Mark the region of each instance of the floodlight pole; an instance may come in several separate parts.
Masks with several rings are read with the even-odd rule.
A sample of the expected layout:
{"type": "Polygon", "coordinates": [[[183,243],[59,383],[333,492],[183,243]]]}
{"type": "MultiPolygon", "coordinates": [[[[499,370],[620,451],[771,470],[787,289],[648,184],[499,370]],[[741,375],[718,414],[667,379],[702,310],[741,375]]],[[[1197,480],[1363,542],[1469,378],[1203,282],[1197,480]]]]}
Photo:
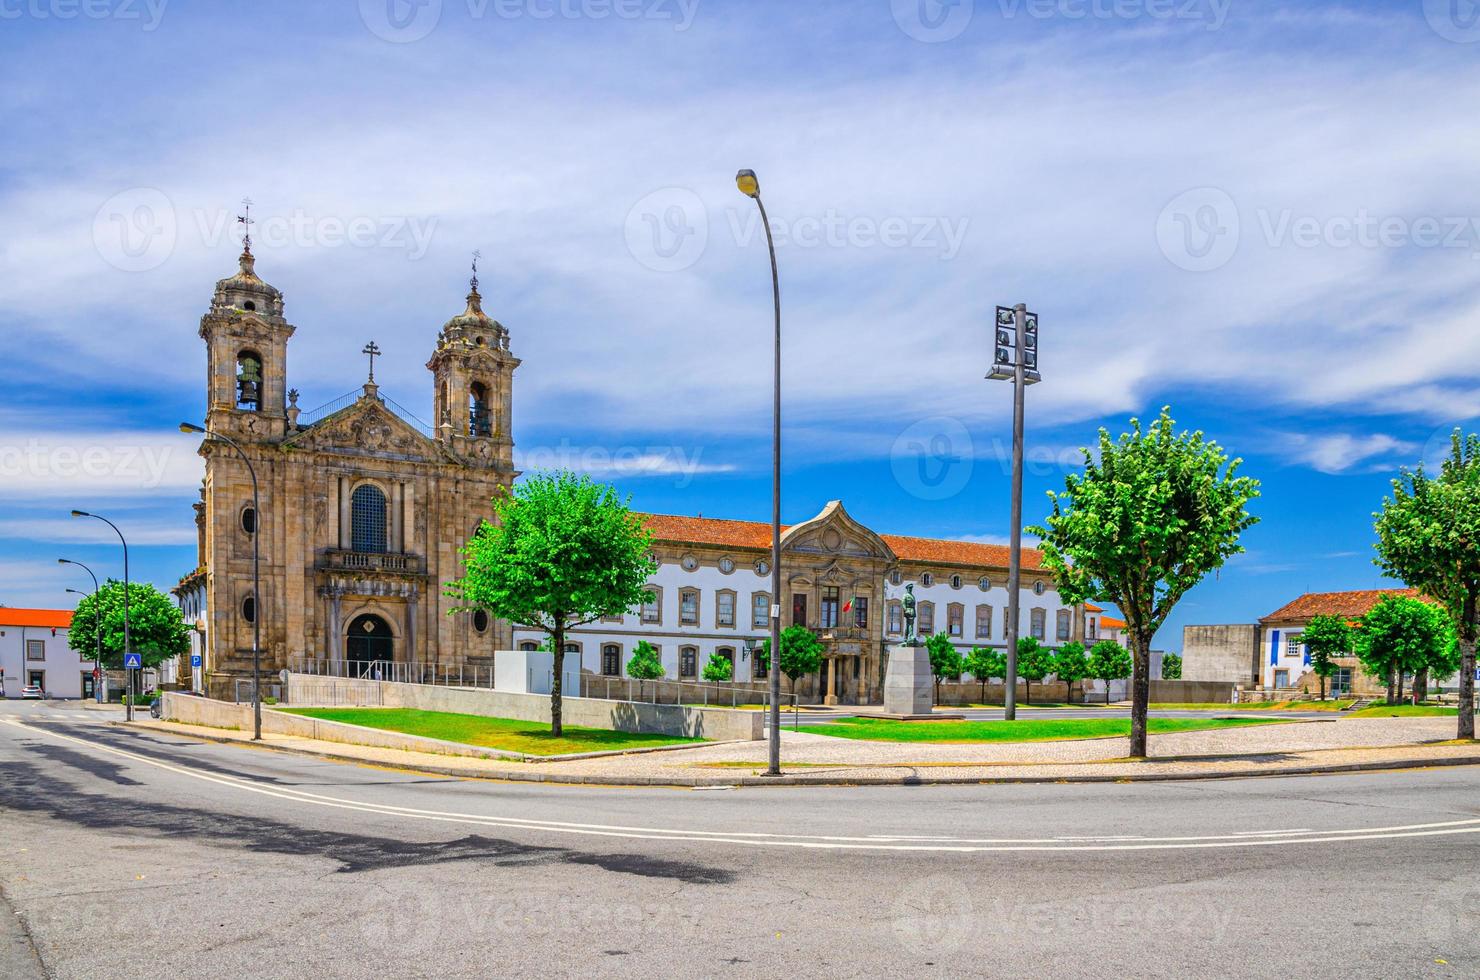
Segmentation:
{"type": "Polygon", "coordinates": [[[1023,342],[1026,311],[1026,304],[1019,303],[1013,308],[1015,331],[1013,435],[1010,522],[1010,546],[1008,588],[1009,593],[1007,630],[1006,673],[1004,688],[1004,720],[1016,720],[1016,694],[1020,606],[1022,510],[1024,443],[1025,390],[1023,342]]]}

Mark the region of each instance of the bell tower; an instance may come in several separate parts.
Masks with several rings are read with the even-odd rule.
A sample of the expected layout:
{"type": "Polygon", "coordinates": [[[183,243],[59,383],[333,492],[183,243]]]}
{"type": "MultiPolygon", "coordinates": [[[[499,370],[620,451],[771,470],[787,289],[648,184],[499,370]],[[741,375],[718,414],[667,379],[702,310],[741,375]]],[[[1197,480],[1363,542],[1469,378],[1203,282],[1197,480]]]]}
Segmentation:
{"type": "Polygon", "coordinates": [[[282,292],[257,277],[251,246],[249,201],[247,212],[237,220],[247,228],[237,274],[217,282],[209,310],[201,319],[199,335],[206,342],[208,359],[207,422],[212,429],[251,441],[279,439],[286,434],[286,346],[295,328],[284,319],[282,292]]]}
{"type": "Polygon", "coordinates": [[[438,440],[459,456],[512,472],[512,374],[520,361],[509,352],[509,335],[505,327],[482,311],[477,272],[478,255],[475,251],[470,289],[464,312],[446,322],[439,334],[437,347],[427,365],[434,378],[435,425],[438,440]]]}

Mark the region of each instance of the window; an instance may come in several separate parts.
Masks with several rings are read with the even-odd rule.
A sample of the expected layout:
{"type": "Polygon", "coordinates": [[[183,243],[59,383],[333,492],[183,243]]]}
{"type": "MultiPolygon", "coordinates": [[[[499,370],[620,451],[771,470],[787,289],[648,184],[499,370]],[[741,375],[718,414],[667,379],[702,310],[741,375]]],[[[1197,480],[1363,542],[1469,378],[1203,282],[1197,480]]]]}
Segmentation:
{"type": "Polygon", "coordinates": [[[1032,637],[1041,641],[1046,639],[1046,610],[1039,608],[1031,609],[1030,622],[1030,633],[1032,637]]]}
{"type": "Polygon", "coordinates": [[[934,605],[930,602],[919,602],[917,608],[917,632],[922,636],[933,634],[934,630],[934,605]]]}
{"type": "Polygon", "coordinates": [[[641,619],[643,623],[656,624],[661,621],[661,592],[654,590],[648,590],[645,595],[641,611],[641,619]]]}
{"type": "Polygon", "coordinates": [[[45,661],[45,644],[43,640],[36,640],[28,639],[25,646],[26,652],[26,660],[31,661],[45,661]]]}
{"type": "Polygon", "coordinates": [[[854,608],[854,624],[857,629],[867,629],[869,626],[869,601],[868,597],[862,596],[853,598],[854,608]]]}
{"type": "Polygon", "coordinates": [[[950,603],[948,607],[948,634],[953,637],[961,637],[963,633],[964,607],[958,603],[950,603]]]}
{"type": "Polygon", "coordinates": [[[1033,590],[1034,594],[1040,596],[1044,595],[1046,590],[1046,583],[1041,580],[1033,582],[1033,590]]]}
{"type": "Polygon", "coordinates": [[[257,522],[255,508],[248,506],[242,509],[240,516],[240,525],[244,533],[250,536],[255,534],[257,522]]]}
{"type": "Polygon", "coordinates": [[[241,612],[242,618],[248,623],[254,623],[256,619],[256,599],[252,596],[248,596],[242,601],[241,612]]]}
{"type": "Polygon", "coordinates": [[[261,406],[262,370],[262,357],[254,351],[246,350],[239,354],[237,360],[237,409],[247,411],[259,411],[261,406]]]}
{"type": "Polygon", "coordinates": [[[480,633],[486,633],[490,625],[490,619],[486,610],[479,609],[474,612],[472,619],[472,625],[476,632],[480,633]]]}
{"type": "Polygon", "coordinates": [[[768,675],[768,667],[766,659],[763,655],[758,643],[752,653],[752,670],[754,679],[766,679],[768,675]]]}
{"type": "Polygon", "coordinates": [[[755,568],[757,574],[763,576],[770,573],[770,562],[764,559],[756,561],[755,568]]]}
{"type": "Polygon", "coordinates": [[[601,673],[605,676],[612,677],[621,676],[621,647],[616,644],[607,644],[602,647],[601,664],[601,673]]]}
{"type": "Polygon", "coordinates": [[[793,594],[793,625],[807,626],[807,597],[806,593],[793,594]]]}
{"type": "Polygon", "coordinates": [[[686,571],[692,572],[698,568],[698,561],[696,557],[692,555],[684,555],[681,560],[681,567],[686,571]]]}
{"type": "Polygon", "coordinates": [[[469,388],[469,435],[474,438],[491,436],[491,421],[486,387],[481,383],[475,381],[469,388]]]}
{"type": "Polygon", "coordinates": [[[979,579],[978,584],[979,589],[983,591],[988,591],[991,587],[991,583],[989,577],[984,576],[979,579]]]}
{"type": "Polygon", "coordinates": [[[902,574],[899,570],[895,570],[890,573],[889,579],[891,584],[896,585],[900,585],[902,581],[902,574]]]}
{"type": "Polygon", "coordinates": [[[682,590],[680,594],[680,625],[697,625],[699,621],[699,592],[695,590],[682,590]]]}
{"type": "Polygon", "coordinates": [[[733,679],[734,675],[734,652],[733,648],[727,647],[720,647],[715,650],[715,655],[728,662],[729,666],[729,671],[726,679],[733,679]]]}
{"type": "Polygon", "coordinates": [[[958,574],[956,575],[952,575],[950,579],[950,584],[953,589],[961,589],[963,582],[962,577],[958,574]]]}
{"type": "Polygon", "coordinates": [[[887,629],[890,634],[898,634],[902,632],[903,628],[902,606],[897,602],[890,602],[888,606],[888,622],[887,629]]]}
{"type": "Polygon", "coordinates": [[[519,650],[523,652],[534,652],[538,650],[538,646],[537,642],[525,640],[527,641],[521,641],[519,645],[519,650]]]}
{"type": "Polygon", "coordinates": [[[838,587],[828,586],[822,588],[819,626],[824,629],[835,628],[839,625],[840,592],[838,587]]]}
{"type": "Polygon", "coordinates": [[[386,497],[379,488],[371,484],[361,484],[352,492],[351,503],[352,548],[355,552],[368,553],[384,553],[387,549],[386,497]]]}
{"type": "Polygon", "coordinates": [[[1065,609],[1061,609],[1056,612],[1056,638],[1061,641],[1066,641],[1070,639],[1071,631],[1071,615],[1069,610],[1065,609]]]}
{"type": "Polygon", "coordinates": [[[976,611],[975,637],[981,639],[990,639],[992,627],[992,607],[988,605],[977,605],[976,611]]]}
{"type": "Polygon", "coordinates": [[[1279,669],[1274,672],[1274,685],[1276,689],[1289,688],[1289,671],[1286,669],[1279,669]]]}
{"type": "Polygon", "coordinates": [[[926,572],[921,575],[921,585],[924,587],[931,587],[934,581],[932,573],[926,572]]]}
{"type": "Polygon", "coordinates": [[[691,646],[680,647],[679,655],[679,674],[681,678],[691,678],[697,676],[697,670],[698,648],[691,646]]]}
{"type": "Polygon", "coordinates": [[[770,604],[769,595],[762,593],[753,593],[752,598],[752,628],[765,628],[768,624],[770,604]]]}
{"type": "Polygon", "coordinates": [[[1302,657],[1302,649],[1303,645],[1299,633],[1287,636],[1286,643],[1286,657],[1297,658],[1302,657]]]}
{"type": "Polygon", "coordinates": [[[723,590],[716,593],[716,626],[724,628],[735,628],[735,611],[736,595],[733,591],[723,590]]]}
{"type": "Polygon", "coordinates": [[[734,570],[735,565],[733,559],[727,556],[721,559],[718,564],[720,571],[725,574],[731,574],[734,570]]]}
{"type": "Polygon", "coordinates": [[[1086,619],[1086,627],[1085,634],[1087,640],[1094,640],[1098,638],[1098,617],[1090,617],[1086,619]]]}
{"type": "Polygon", "coordinates": [[[40,688],[45,692],[45,671],[39,670],[27,671],[28,685],[40,688]]]}

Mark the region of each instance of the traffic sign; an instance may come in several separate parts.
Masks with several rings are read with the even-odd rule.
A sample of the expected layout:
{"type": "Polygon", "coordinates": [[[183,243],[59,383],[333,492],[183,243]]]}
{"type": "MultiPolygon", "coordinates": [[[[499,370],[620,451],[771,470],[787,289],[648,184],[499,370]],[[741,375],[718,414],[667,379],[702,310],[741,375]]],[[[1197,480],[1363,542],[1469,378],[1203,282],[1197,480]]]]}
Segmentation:
{"type": "Polygon", "coordinates": [[[141,655],[135,651],[130,653],[125,653],[124,660],[124,665],[125,669],[142,669],[141,655]]]}
{"type": "Polygon", "coordinates": [[[191,654],[191,668],[198,668],[202,666],[202,656],[199,654],[191,654]]]}

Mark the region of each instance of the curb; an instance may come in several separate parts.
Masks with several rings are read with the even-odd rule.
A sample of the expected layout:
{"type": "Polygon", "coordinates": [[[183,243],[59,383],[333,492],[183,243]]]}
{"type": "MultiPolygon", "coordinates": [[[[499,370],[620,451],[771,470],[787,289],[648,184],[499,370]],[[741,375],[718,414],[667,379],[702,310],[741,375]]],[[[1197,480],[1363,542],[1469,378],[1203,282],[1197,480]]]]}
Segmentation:
{"type": "Polygon", "coordinates": [[[471,771],[464,767],[380,762],[348,754],[252,742],[230,737],[155,729],[163,732],[206,741],[385,769],[495,782],[522,782],[579,786],[678,788],[824,786],[828,787],[1030,784],[1078,784],[1187,781],[1334,774],[1470,766],[1480,766],[1480,754],[1459,757],[1398,759],[1374,762],[1176,773],[1140,773],[1039,776],[831,775],[820,773],[790,773],[779,779],[753,775],[735,776],[624,776],[593,774],[587,775],[515,771],[495,773],[471,771]]]}

